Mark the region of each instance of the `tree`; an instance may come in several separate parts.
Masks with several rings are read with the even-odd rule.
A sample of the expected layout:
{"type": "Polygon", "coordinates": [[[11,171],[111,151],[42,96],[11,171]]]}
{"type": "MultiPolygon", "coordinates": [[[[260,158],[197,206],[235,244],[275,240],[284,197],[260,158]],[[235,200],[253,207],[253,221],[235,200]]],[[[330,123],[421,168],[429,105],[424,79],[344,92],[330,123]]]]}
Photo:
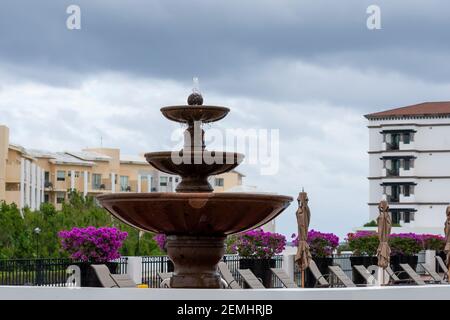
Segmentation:
{"type": "Polygon", "coordinates": [[[48,203],[43,203],[38,211],[31,212],[27,207],[23,211],[23,217],[15,204],[8,205],[3,201],[0,206],[0,258],[32,258],[37,257],[37,241],[39,241],[39,256],[49,258],[60,258],[68,256],[61,249],[60,243],[57,233],[62,230],[69,230],[75,227],[83,227],[92,226],[96,227],[107,226],[113,226],[128,232],[128,236],[121,250],[121,255],[156,255],[161,253],[152,237],[152,234],[146,233],[140,239],[138,230],[117,220],[97,204],[95,198],[90,196],[84,197],[80,192],[72,191],[68,197],[68,201],[64,203],[61,210],[57,211],[53,205],[48,203]],[[33,231],[38,227],[41,231],[38,235],[33,231]]]}

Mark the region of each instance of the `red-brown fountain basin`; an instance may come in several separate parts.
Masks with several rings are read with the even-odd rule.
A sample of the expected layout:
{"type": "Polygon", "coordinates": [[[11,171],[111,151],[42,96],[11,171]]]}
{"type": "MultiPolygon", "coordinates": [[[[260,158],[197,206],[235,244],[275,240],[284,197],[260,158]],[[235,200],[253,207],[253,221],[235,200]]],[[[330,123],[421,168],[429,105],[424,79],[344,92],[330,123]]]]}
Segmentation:
{"type": "Polygon", "coordinates": [[[244,157],[242,154],[233,152],[210,151],[200,151],[186,152],[187,156],[183,154],[183,151],[175,152],[174,158],[176,156],[179,163],[176,163],[172,158],[173,156],[171,151],[165,151],[161,152],[151,152],[144,155],[147,161],[154,167],[159,170],[170,174],[198,176],[206,176],[215,175],[230,171],[239,165],[243,161],[244,157]]]}
{"type": "Polygon", "coordinates": [[[229,113],[230,109],[226,107],[218,106],[209,106],[205,105],[195,106],[197,105],[191,106],[182,105],[180,106],[170,106],[162,108],[161,109],[162,114],[168,119],[174,121],[182,123],[192,123],[196,121],[200,121],[204,123],[214,122],[222,119],[229,113]]]}
{"type": "Polygon", "coordinates": [[[222,236],[241,232],[261,226],[274,218],[287,208],[293,199],[287,196],[262,194],[238,193],[122,193],[118,194],[107,194],[96,197],[103,207],[116,217],[124,222],[142,230],[169,235],[222,236]]]}

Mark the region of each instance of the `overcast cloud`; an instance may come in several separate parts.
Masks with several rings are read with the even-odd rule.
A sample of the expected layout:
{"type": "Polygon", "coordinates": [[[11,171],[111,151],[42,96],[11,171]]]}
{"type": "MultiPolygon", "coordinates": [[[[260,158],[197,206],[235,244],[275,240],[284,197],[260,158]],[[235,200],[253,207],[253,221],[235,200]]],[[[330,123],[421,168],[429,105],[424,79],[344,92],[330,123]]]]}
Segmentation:
{"type": "MultiPolygon", "coordinates": [[[[258,166],[244,165],[238,169],[247,175],[245,183],[266,190],[296,197],[303,186],[309,192],[313,228],[342,235],[368,220],[367,148],[368,136],[363,114],[424,101],[448,100],[450,64],[449,20],[450,2],[444,0],[372,1],[356,0],[328,1],[322,0],[300,1],[241,1],[107,0],[101,1],[3,0],[0,7],[0,123],[10,126],[12,141],[28,147],[52,150],[73,150],[100,145],[100,135],[104,145],[121,148],[123,153],[132,154],[173,148],[170,133],[179,126],[166,120],[159,113],[160,106],[183,103],[191,90],[191,77],[198,76],[206,104],[228,105],[233,111],[214,128],[263,128],[280,130],[280,170],[276,176],[260,176],[258,166]],[[366,9],[371,3],[381,6],[382,29],[370,31],[366,27],[366,9]],[[81,6],[82,30],[68,30],[66,9],[71,3],[81,6]]],[[[277,221],[278,231],[287,235],[296,231],[294,203],[277,221]]]]}

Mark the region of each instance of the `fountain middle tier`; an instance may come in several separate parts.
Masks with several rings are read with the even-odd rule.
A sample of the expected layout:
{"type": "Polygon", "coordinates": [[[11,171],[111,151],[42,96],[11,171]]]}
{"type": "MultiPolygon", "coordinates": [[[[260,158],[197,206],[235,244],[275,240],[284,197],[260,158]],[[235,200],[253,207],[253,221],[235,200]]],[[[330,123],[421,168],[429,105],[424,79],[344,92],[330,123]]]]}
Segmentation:
{"type": "Polygon", "coordinates": [[[212,192],[213,188],[208,181],[208,177],[212,175],[217,175],[231,170],[238,166],[244,159],[244,155],[233,152],[218,152],[203,150],[198,151],[154,152],[145,154],[145,157],[152,166],[159,170],[167,173],[181,176],[181,181],[175,190],[178,192],[212,192]]]}

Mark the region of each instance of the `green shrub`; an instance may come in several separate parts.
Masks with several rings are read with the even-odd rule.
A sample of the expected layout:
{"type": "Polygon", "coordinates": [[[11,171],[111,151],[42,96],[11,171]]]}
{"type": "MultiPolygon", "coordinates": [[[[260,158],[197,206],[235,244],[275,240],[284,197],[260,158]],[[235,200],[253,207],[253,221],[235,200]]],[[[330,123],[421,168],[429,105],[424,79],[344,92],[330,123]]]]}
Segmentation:
{"type": "Polygon", "coordinates": [[[376,227],[378,226],[376,221],[374,220],[373,220],[369,222],[365,224],[364,223],[364,227],[376,227]]]}
{"type": "Polygon", "coordinates": [[[378,246],[379,245],[379,241],[378,237],[376,233],[372,231],[359,231],[355,233],[349,233],[347,236],[347,242],[349,247],[353,252],[353,254],[358,255],[365,255],[372,256],[376,255],[378,246]]]}
{"type": "Polygon", "coordinates": [[[150,233],[146,233],[139,237],[139,230],[125,224],[114,218],[105,210],[97,205],[94,198],[90,196],[84,197],[80,192],[70,192],[67,202],[63,203],[62,209],[58,212],[53,205],[48,203],[43,203],[38,211],[30,211],[27,207],[23,210],[22,214],[15,204],[8,205],[4,202],[0,203],[0,258],[35,258],[39,247],[39,256],[49,258],[63,258],[68,256],[61,249],[57,233],[62,230],[66,230],[76,227],[85,227],[89,226],[100,227],[115,227],[129,234],[120,252],[124,255],[155,255],[161,253],[150,233]],[[38,236],[34,231],[37,226],[41,231],[38,236]]]}

